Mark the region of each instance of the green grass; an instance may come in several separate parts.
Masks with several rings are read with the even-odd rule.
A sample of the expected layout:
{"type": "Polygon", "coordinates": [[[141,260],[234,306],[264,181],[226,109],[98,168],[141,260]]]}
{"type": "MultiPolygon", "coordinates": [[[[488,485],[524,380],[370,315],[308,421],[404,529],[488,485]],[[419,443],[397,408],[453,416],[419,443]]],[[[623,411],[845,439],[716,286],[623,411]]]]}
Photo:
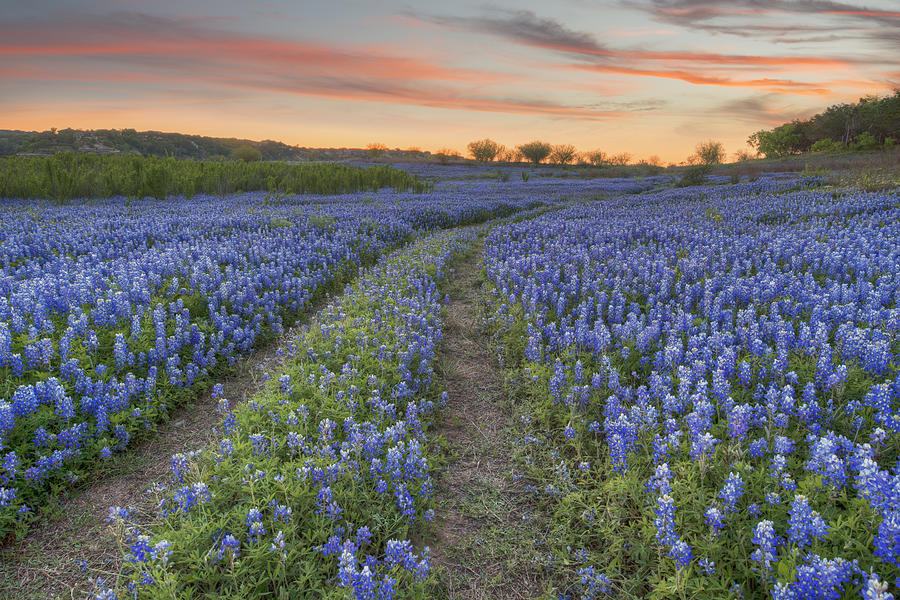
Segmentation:
{"type": "Polygon", "coordinates": [[[51,199],[60,202],[77,198],[105,198],[119,196],[132,198],[153,197],[164,199],[170,195],[182,195],[189,198],[196,194],[223,194],[261,190],[268,191],[270,199],[275,200],[284,195],[305,193],[332,194],[372,191],[387,187],[397,190],[421,192],[429,191],[433,186],[404,171],[388,166],[357,167],[331,163],[294,165],[283,162],[199,161],[129,155],[102,155],[63,153],[47,157],[0,157],[0,197],[51,199]]]}

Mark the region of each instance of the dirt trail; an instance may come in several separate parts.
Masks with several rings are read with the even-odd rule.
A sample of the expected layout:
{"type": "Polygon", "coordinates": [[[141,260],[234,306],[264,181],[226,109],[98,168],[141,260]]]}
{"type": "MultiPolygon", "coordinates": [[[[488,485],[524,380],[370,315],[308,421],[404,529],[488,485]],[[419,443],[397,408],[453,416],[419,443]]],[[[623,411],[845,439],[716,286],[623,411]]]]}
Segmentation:
{"type": "MultiPolygon", "coordinates": [[[[51,515],[32,527],[23,540],[0,553],[0,598],[12,600],[55,600],[85,598],[93,588],[87,579],[99,577],[110,583],[115,580],[122,558],[116,538],[106,521],[111,506],[134,507],[139,521],[148,520],[154,508],[145,491],[152,483],[167,480],[172,454],[197,450],[206,446],[217,437],[215,429],[218,422],[217,401],[208,393],[174,411],[170,419],[153,434],[118,456],[114,466],[105,472],[96,474],[84,489],[74,491],[69,498],[62,499],[51,515]]],[[[310,307],[295,327],[288,330],[277,340],[269,343],[237,362],[232,373],[218,382],[224,385],[224,395],[233,407],[250,397],[262,386],[264,374],[272,372],[281,362],[281,353],[297,336],[299,327],[328,302],[330,296],[310,307]]]]}
{"type": "Polygon", "coordinates": [[[540,595],[536,572],[528,563],[529,552],[522,552],[528,532],[522,527],[528,509],[520,500],[522,492],[512,480],[512,415],[506,404],[503,375],[488,345],[488,340],[480,325],[477,302],[480,286],[482,244],[478,243],[468,257],[457,264],[448,289],[450,300],[444,315],[444,338],[439,362],[443,388],[449,395],[438,432],[446,438],[450,462],[437,478],[435,540],[430,540],[434,564],[437,569],[441,596],[451,599],[499,599],[532,598],[540,595]]]}

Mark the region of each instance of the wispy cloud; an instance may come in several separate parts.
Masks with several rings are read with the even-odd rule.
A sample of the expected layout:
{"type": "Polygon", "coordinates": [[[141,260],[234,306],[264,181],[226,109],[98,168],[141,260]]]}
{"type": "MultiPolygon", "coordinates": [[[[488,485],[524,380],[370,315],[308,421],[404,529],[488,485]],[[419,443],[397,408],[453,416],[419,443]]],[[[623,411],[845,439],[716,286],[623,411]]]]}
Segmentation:
{"type": "MultiPolygon", "coordinates": [[[[542,17],[531,11],[493,9],[484,14],[476,16],[453,16],[427,15],[420,17],[439,25],[483,33],[504,38],[521,45],[548,50],[583,60],[576,68],[601,73],[610,73],[640,77],[653,77],[675,79],[698,85],[763,88],[772,91],[800,94],[827,93],[826,81],[810,82],[792,78],[798,73],[851,68],[867,63],[868,59],[832,56],[730,54],[723,53],[674,50],[652,50],[640,48],[617,48],[602,42],[593,35],[567,27],[554,19],[542,17]],[[711,71],[733,72],[739,70],[766,71],[765,76],[740,80],[729,75],[712,74],[711,71]],[[785,73],[775,77],[772,72],[785,73]]],[[[733,14],[749,12],[730,9],[717,9],[733,14]]],[[[706,9],[698,6],[691,9],[704,14],[706,9]]]]}
{"type": "Polygon", "coordinates": [[[266,39],[207,28],[195,22],[168,19],[137,13],[121,13],[107,17],[55,24],[34,23],[0,26],[0,56],[5,56],[2,77],[19,79],[96,81],[144,83],[156,85],[201,83],[229,88],[246,89],[349,100],[394,103],[463,110],[555,116],[579,119],[602,119],[627,116],[621,111],[557,103],[549,100],[506,93],[491,95],[489,87],[516,79],[512,74],[454,67],[382,51],[378,47],[321,44],[309,42],[266,39]],[[72,61],[80,61],[77,71],[70,68],[72,61]]]}
{"type": "Polygon", "coordinates": [[[765,36],[776,42],[805,43],[831,42],[840,39],[856,39],[879,42],[895,48],[900,47],[900,11],[874,8],[868,6],[828,0],[734,0],[726,4],[715,0],[623,0],[623,5],[645,11],[661,22],[689,29],[743,37],[765,36]],[[785,17],[804,16],[804,22],[785,22],[785,17]]]}

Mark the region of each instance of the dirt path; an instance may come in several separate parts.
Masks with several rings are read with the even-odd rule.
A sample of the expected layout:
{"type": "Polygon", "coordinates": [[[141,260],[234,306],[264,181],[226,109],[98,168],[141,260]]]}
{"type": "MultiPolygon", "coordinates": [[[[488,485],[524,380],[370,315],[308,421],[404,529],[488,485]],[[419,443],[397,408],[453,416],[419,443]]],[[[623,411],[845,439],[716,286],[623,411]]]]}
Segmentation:
{"type": "MultiPolygon", "coordinates": [[[[7,600],[64,600],[85,598],[93,588],[87,579],[100,577],[109,582],[115,580],[122,558],[116,538],[106,521],[111,506],[135,507],[137,515],[152,515],[152,503],[145,492],[153,482],[167,480],[172,454],[197,450],[206,446],[217,437],[215,428],[218,423],[217,401],[208,393],[175,411],[169,421],[161,425],[158,431],[117,457],[113,467],[95,475],[87,487],[62,500],[50,516],[31,528],[23,540],[13,547],[5,548],[0,556],[0,598],[7,600]]],[[[297,336],[298,327],[328,302],[328,297],[307,309],[305,317],[276,341],[271,342],[237,363],[234,373],[220,381],[224,387],[224,395],[233,407],[250,397],[261,388],[264,376],[280,364],[281,354],[297,336]]]]}
{"type": "Polygon", "coordinates": [[[443,388],[449,395],[438,432],[446,438],[450,462],[438,477],[435,494],[437,500],[435,532],[436,539],[429,540],[438,574],[440,596],[452,599],[501,599],[534,598],[540,594],[537,572],[529,563],[527,531],[528,508],[521,500],[522,492],[513,481],[511,414],[506,405],[503,376],[480,325],[477,302],[480,287],[482,244],[478,243],[468,257],[457,264],[448,291],[450,298],[444,317],[444,338],[439,362],[443,388]]]}

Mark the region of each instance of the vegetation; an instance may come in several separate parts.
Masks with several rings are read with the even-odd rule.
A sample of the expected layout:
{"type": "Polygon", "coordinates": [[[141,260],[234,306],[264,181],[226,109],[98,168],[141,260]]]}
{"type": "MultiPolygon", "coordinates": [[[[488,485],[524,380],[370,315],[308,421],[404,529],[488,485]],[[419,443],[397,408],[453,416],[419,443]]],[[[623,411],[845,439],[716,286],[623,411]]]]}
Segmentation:
{"type": "Polygon", "coordinates": [[[262,159],[262,155],[260,151],[252,146],[248,145],[243,145],[234,149],[231,153],[231,159],[240,160],[246,162],[257,162],[262,159]]]}
{"type": "Polygon", "coordinates": [[[101,198],[124,196],[137,198],[150,196],[162,199],[169,195],[182,195],[189,197],[199,193],[223,195],[228,193],[261,190],[293,194],[306,193],[335,194],[379,189],[385,187],[422,193],[431,190],[431,185],[404,171],[387,166],[357,167],[331,163],[327,164],[292,165],[282,162],[232,162],[180,160],[171,158],[65,153],[47,157],[0,157],[0,198],[43,198],[61,201],[77,198],[101,198]]]}
{"type": "Polygon", "coordinates": [[[300,148],[269,140],[259,142],[241,139],[212,137],[151,131],[138,132],[133,129],[87,130],[65,129],[59,130],[53,128],[44,132],[0,131],[0,156],[19,154],[51,154],[59,152],[80,152],[139,154],[145,156],[158,156],[202,159],[229,156],[236,148],[248,146],[260,151],[261,160],[294,160],[299,157],[300,148]]]}
{"type": "Polygon", "coordinates": [[[683,172],[681,178],[676,185],[682,187],[701,185],[706,184],[706,178],[712,171],[715,166],[721,164],[724,160],[726,155],[724,147],[721,142],[710,140],[710,141],[698,143],[693,154],[688,157],[687,161],[690,166],[683,172]]]}
{"type": "Polygon", "coordinates": [[[467,147],[468,150],[475,160],[486,162],[492,161],[499,155],[505,151],[504,146],[488,138],[470,142],[467,147]]]}
{"type": "Polygon", "coordinates": [[[539,164],[549,156],[553,149],[550,144],[542,141],[533,141],[519,146],[518,145],[517,150],[520,155],[527,160],[535,164],[539,164]]]}
{"type": "Polygon", "coordinates": [[[561,165],[565,165],[574,161],[577,155],[577,152],[574,146],[570,144],[562,144],[558,145],[554,145],[549,157],[550,162],[561,165]]]}
{"type": "Polygon", "coordinates": [[[866,96],[854,104],[840,104],[834,105],[806,120],[798,119],[769,130],[760,130],[748,137],[748,143],[768,159],[808,152],[831,152],[843,150],[873,150],[883,147],[892,148],[900,136],[900,90],[896,90],[892,95],[884,97],[866,96]]]}
{"type": "Polygon", "coordinates": [[[598,150],[583,153],[581,160],[586,163],[595,166],[602,166],[608,164],[608,158],[605,152],[598,150]]]}
{"type": "Polygon", "coordinates": [[[387,145],[380,143],[369,143],[366,149],[368,153],[371,157],[378,157],[384,155],[388,150],[387,145]]]}
{"type": "Polygon", "coordinates": [[[449,148],[441,148],[434,155],[438,162],[442,164],[446,164],[452,161],[458,160],[462,160],[461,154],[457,151],[453,149],[449,148]]]}
{"type": "Polygon", "coordinates": [[[726,155],[724,147],[721,142],[710,140],[710,141],[698,143],[695,149],[695,153],[688,157],[688,163],[696,165],[714,165],[721,164],[724,160],[726,155]]]}

